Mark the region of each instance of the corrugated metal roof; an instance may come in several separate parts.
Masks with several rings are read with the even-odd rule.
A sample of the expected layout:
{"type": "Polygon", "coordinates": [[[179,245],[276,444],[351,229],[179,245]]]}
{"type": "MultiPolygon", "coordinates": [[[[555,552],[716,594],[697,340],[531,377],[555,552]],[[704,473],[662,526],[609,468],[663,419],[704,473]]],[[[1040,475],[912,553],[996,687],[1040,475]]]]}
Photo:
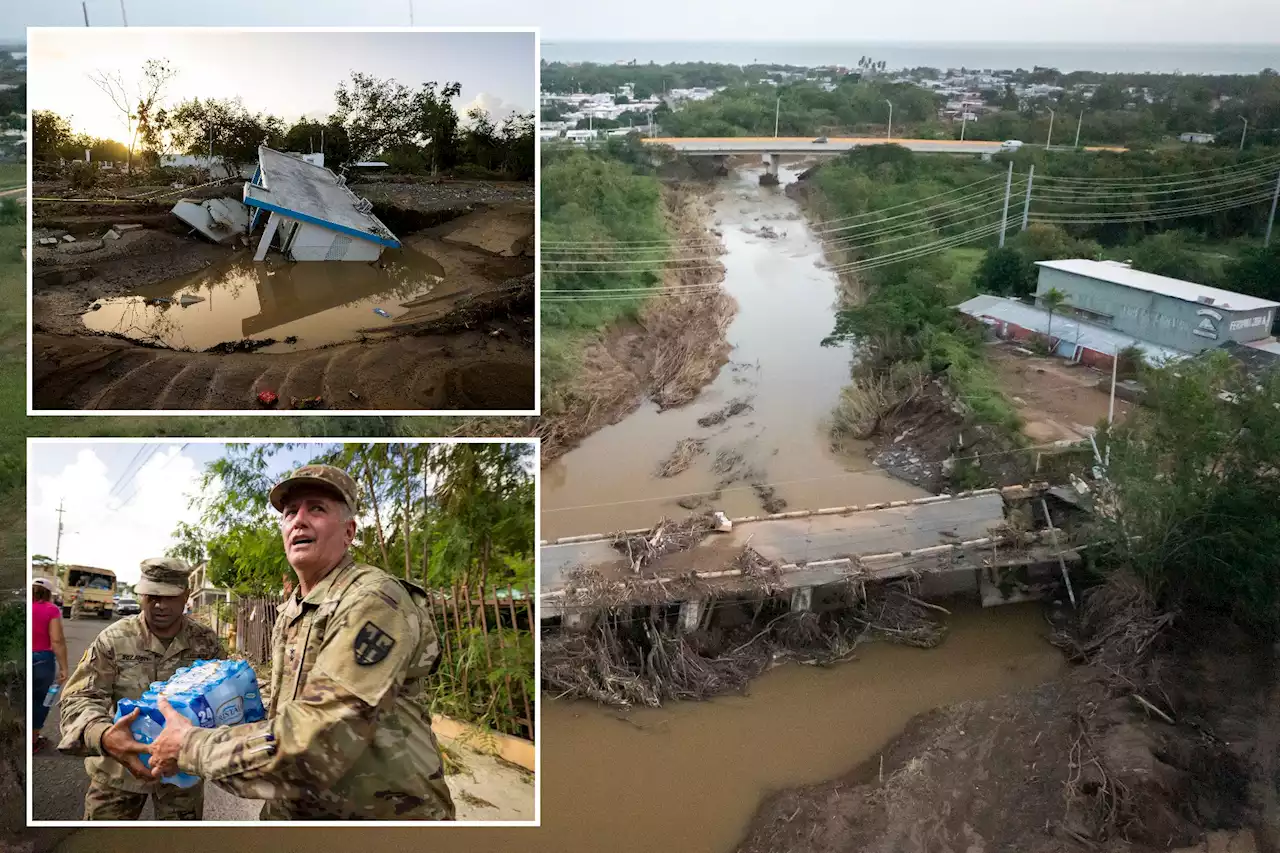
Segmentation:
{"type": "MultiPolygon", "coordinates": [[[[1055,312],[1052,319],[1053,337],[1103,353],[1116,353],[1131,345],[1140,348],[1152,362],[1188,358],[1188,353],[1138,339],[1117,331],[1082,322],[1072,317],[1055,312]]],[[[1015,299],[991,295],[979,295],[955,307],[970,316],[1008,322],[1046,335],[1049,328],[1049,312],[1042,308],[1024,303],[1015,299]]]]}
{"type": "Polygon", "coordinates": [[[1248,311],[1278,307],[1279,303],[1190,282],[1136,270],[1120,264],[1094,261],[1086,259],[1065,259],[1036,262],[1038,266],[1054,269],[1190,302],[1229,310],[1248,311]]]}

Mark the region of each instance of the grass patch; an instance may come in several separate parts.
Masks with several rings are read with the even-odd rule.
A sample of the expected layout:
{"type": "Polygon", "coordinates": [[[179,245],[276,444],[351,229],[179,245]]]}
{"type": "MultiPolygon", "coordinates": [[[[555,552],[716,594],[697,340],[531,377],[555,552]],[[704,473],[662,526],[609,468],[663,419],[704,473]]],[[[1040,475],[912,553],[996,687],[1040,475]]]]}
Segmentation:
{"type": "Polygon", "coordinates": [[[951,297],[958,303],[977,295],[977,291],[973,284],[974,277],[986,253],[986,249],[979,247],[956,247],[946,251],[943,256],[946,262],[950,264],[952,271],[950,281],[951,297]]]}
{"type": "Polygon", "coordinates": [[[27,170],[25,163],[0,163],[0,190],[9,189],[26,186],[27,170]]]}

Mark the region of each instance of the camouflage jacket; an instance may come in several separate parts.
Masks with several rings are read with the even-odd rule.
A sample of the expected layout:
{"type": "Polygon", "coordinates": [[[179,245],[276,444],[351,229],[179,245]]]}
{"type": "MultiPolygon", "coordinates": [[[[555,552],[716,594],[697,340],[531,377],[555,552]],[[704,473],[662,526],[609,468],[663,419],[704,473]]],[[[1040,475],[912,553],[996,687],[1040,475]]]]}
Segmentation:
{"type": "Polygon", "coordinates": [[[209,780],[242,797],[271,801],[271,812],[292,819],[452,820],[456,813],[444,778],[442,758],[426,710],[413,698],[440,655],[434,624],[424,610],[425,593],[414,585],[397,580],[378,568],[355,563],[349,555],[304,597],[296,591],[280,609],[274,629],[269,716],[265,722],[208,730],[195,729],[185,737],[179,758],[179,768],[209,780]]]}
{"type": "Polygon", "coordinates": [[[87,756],[85,766],[90,777],[111,787],[138,793],[154,791],[160,783],[141,781],[132,776],[119,762],[101,752],[100,744],[103,733],[112,725],[117,702],[122,698],[139,699],[153,681],[163,681],[173,676],[177,669],[201,659],[219,659],[227,657],[223,645],[212,630],[188,618],[167,648],[148,631],[142,615],[134,615],[109,625],[91,643],[65,684],[60,703],[60,725],[62,737],[57,749],[65,754],[87,756]]]}

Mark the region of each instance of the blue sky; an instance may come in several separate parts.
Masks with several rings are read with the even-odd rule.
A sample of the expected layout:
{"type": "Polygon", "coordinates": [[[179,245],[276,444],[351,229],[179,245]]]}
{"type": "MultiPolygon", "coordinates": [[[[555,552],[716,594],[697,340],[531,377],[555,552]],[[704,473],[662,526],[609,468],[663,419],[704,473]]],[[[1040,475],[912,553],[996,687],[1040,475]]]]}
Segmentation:
{"type": "MultiPolygon", "coordinates": [[[[692,40],[923,41],[1269,43],[1280,41],[1280,4],[1269,0],[1120,0],[1063,0],[966,7],[951,0],[911,0],[895,3],[849,2],[845,0],[815,0],[798,9],[759,0],[650,0],[644,4],[572,3],[567,0],[471,0],[462,4],[412,0],[416,26],[540,26],[546,40],[692,40]]],[[[409,26],[411,0],[221,0],[212,4],[185,0],[124,0],[130,26],[409,26]]],[[[24,25],[84,26],[79,0],[0,0],[0,37],[20,37],[24,25]]],[[[93,26],[122,24],[119,0],[86,0],[93,26]]]]}
{"type": "Polygon", "coordinates": [[[115,28],[33,30],[28,42],[29,101],[34,109],[49,109],[71,118],[75,129],[96,136],[125,137],[123,117],[88,75],[102,71],[120,71],[131,90],[146,59],[167,58],[178,73],[165,90],[164,104],[172,105],[189,98],[242,98],[248,110],[274,113],[290,122],[302,117],[325,118],[334,110],[333,90],[355,71],[417,87],[420,83],[458,81],[463,88],[455,104],[464,116],[472,105],[482,106],[498,123],[513,111],[533,112],[536,79],[535,40],[531,33],[317,32],[233,32],[209,29],[115,28]]]}

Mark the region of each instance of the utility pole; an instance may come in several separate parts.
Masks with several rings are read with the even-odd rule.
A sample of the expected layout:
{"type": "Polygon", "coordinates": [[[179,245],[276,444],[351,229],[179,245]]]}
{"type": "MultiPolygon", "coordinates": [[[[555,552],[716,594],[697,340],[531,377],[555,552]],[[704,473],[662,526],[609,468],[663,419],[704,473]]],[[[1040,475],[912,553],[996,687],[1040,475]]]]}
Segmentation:
{"type": "Polygon", "coordinates": [[[122,16],[123,24],[126,28],[128,26],[126,9],[124,0],[120,0],[120,5],[122,16]]]}
{"type": "Polygon", "coordinates": [[[87,11],[87,2],[82,1],[82,9],[84,18],[85,26],[88,27],[90,26],[87,11]]]}
{"type": "Polygon", "coordinates": [[[888,122],[887,139],[892,140],[892,122],[893,106],[891,101],[885,98],[885,102],[889,105],[889,115],[888,122]]]}
{"type": "Polygon", "coordinates": [[[778,138],[779,132],[780,106],[780,95],[776,98],[775,113],[775,130],[774,139],[778,138]]]}
{"type": "MultiPolygon", "coordinates": [[[[1115,393],[1118,370],[1119,350],[1117,349],[1113,354],[1113,370],[1112,372],[1108,416],[1108,425],[1110,426],[1113,422],[1114,413],[1115,393]]],[[[1109,444],[1108,442],[1107,454],[1109,460],[1109,444]]]]}
{"type": "Polygon", "coordinates": [[[1051,108],[1048,109],[1051,114],[1051,118],[1048,131],[1048,135],[1045,148],[1047,152],[1051,147],[1051,142],[1053,126],[1056,116],[1056,112],[1051,108]]]}
{"type": "Polygon", "coordinates": [[[60,564],[60,544],[64,529],[63,524],[63,514],[64,512],[63,503],[60,499],[59,507],[56,511],[59,517],[55,549],[55,556],[54,560],[55,566],[55,574],[57,568],[60,564]]]}
{"type": "Polygon", "coordinates": [[[208,168],[212,171],[213,161],[213,150],[214,130],[211,125],[210,130],[208,164],[208,168]]]}
{"type": "Polygon", "coordinates": [[[1076,135],[1075,140],[1074,147],[1078,149],[1081,132],[1084,110],[1082,109],[1079,117],[1076,135]]]}
{"type": "Polygon", "coordinates": [[[1276,188],[1273,196],[1269,219],[1264,240],[1264,247],[1269,247],[1271,237],[1277,210],[1277,204],[1280,199],[1280,176],[1278,174],[1276,188]]]}
{"type": "Polygon", "coordinates": [[[1008,170],[1002,216],[1000,224],[999,248],[1003,248],[1005,244],[1005,236],[1010,199],[1013,162],[1010,161],[1008,170]]]}
{"type": "Polygon", "coordinates": [[[965,137],[965,132],[967,125],[967,110],[962,108],[962,131],[960,141],[964,141],[965,137]]]}
{"type": "Polygon", "coordinates": [[[1241,116],[1240,117],[1244,123],[1239,147],[1239,151],[1243,151],[1248,127],[1248,121],[1247,117],[1241,116]]]}
{"type": "Polygon", "coordinates": [[[1028,182],[1024,204],[1024,209],[1021,227],[1022,232],[1027,229],[1029,221],[1029,212],[1031,200],[1032,187],[1034,175],[1034,165],[1032,164],[1029,171],[1028,182]]]}

